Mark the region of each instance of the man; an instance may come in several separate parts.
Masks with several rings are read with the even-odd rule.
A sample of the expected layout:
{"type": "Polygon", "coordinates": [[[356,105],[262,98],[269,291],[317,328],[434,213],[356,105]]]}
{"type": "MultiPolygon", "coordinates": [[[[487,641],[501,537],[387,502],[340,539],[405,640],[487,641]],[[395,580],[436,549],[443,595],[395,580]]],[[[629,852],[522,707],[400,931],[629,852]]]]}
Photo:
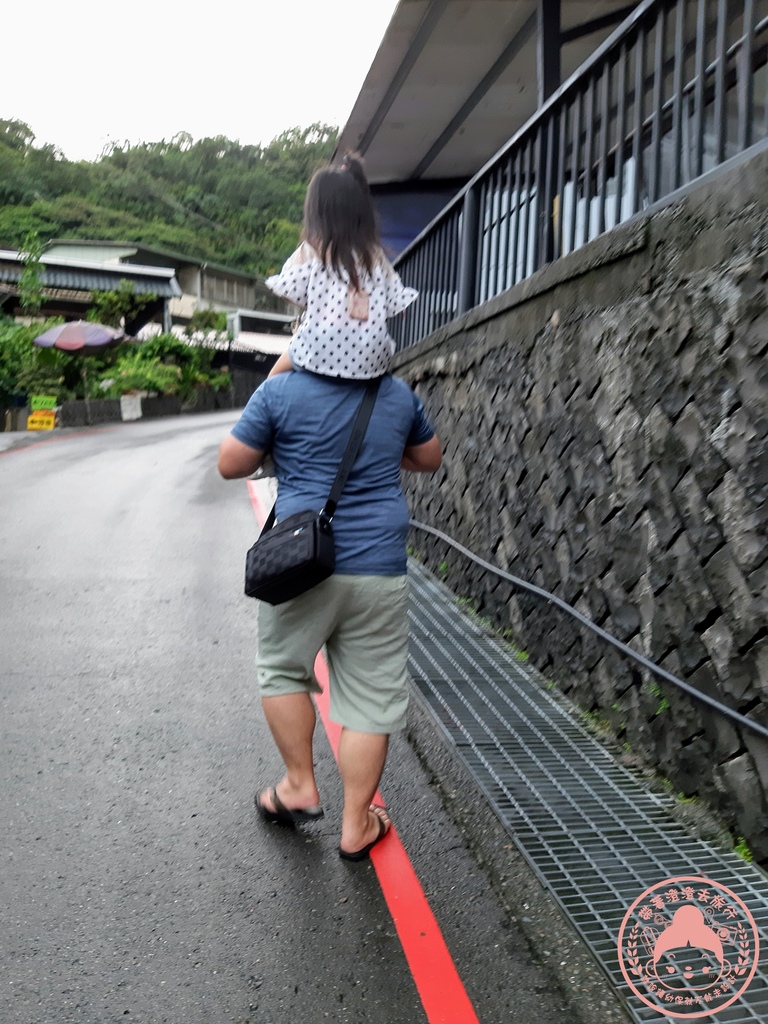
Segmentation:
{"type": "MultiPolygon", "coordinates": [[[[259,604],[258,677],[265,716],[286,768],[283,780],[256,795],[256,804],[264,819],[288,823],[315,820],[323,815],[314,774],[312,743],[316,715],[310,693],[320,690],[312,670],[317,653],[325,644],[330,678],[331,718],[342,726],[338,755],[344,798],[339,854],[346,860],[362,860],[392,826],[385,809],[371,803],[382,775],[390,733],[404,726],[407,700],[407,606],[406,547],[408,512],[400,484],[400,471],[433,472],[441,466],[441,448],[419,399],[401,379],[384,375],[363,443],[340,499],[333,523],[336,552],[336,573],[309,591],[279,606],[259,604]]],[[[328,496],[365,389],[365,383],[339,380],[307,372],[289,372],[266,380],[251,398],[238,423],[222,443],[217,467],[225,479],[249,476],[260,467],[266,453],[272,454],[278,483],[277,520],[303,510],[321,510],[328,496]]]]}

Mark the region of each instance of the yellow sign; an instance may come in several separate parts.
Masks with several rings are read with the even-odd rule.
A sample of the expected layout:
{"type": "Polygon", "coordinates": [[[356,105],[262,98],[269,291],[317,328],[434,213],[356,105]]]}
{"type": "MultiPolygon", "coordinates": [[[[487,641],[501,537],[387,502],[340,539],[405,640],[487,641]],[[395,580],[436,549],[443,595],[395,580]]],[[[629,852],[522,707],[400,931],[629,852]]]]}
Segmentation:
{"type": "Polygon", "coordinates": [[[27,430],[49,430],[55,428],[55,411],[50,411],[42,410],[31,413],[27,420],[27,430]]]}

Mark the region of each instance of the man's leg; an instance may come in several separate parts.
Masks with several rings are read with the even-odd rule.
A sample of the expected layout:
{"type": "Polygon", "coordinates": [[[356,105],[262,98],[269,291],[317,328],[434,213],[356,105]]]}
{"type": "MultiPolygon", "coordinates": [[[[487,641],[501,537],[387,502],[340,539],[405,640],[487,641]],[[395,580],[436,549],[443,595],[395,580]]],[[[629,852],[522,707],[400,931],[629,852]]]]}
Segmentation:
{"type": "MultiPolygon", "coordinates": [[[[389,735],[360,732],[343,727],[339,743],[338,760],[340,773],[344,789],[344,804],[342,821],[341,850],[350,853],[355,853],[374,841],[380,834],[379,814],[370,811],[371,802],[378,787],[386,757],[389,739],[389,735]]],[[[385,824],[389,827],[389,818],[384,814],[385,824]]]]}
{"type": "MultiPolygon", "coordinates": [[[[276,787],[278,799],[290,810],[313,808],[320,803],[314,775],[312,741],[316,718],[310,691],[321,691],[313,672],[315,657],[335,623],[335,604],[331,577],[311,590],[277,607],[259,601],[259,648],[257,657],[258,677],[263,709],[274,740],[286,766],[286,774],[276,787]]],[[[257,803],[266,811],[275,811],[270,791],[266,790],[257,797],[257,803]]]]}
{"type": "MultiPolygon", "coordinates": [[[[276,787],[279,799],[290,810],[305,809],[317,806],[320,800],[314,774],[312,741],[316,720],[315,707],[310,696],[306,691],[289,694],[262,698],[262,704],[266,719],[277,747],[286,766],[286,774],[276,787]]],[[[269,789],[259,795],[259,801],[267,810],[274,811],[269,789]]]]}
{"type": "Polygon", "coordinates": [[[391,733],[404,727],[408,693],[407,655],[408,638],[406,577],[349,576],[339,578],[338,586],[347,592],[338,624],[326,643],[326,651],[331,680],[330,718],[342,725],[338,756],[339,768],[344,788],[344,804],[340,849],[342,853],[356,853],[378,839],[392,824],[384,811],[373,812],[370,807],[381,778],[391,733]]]}

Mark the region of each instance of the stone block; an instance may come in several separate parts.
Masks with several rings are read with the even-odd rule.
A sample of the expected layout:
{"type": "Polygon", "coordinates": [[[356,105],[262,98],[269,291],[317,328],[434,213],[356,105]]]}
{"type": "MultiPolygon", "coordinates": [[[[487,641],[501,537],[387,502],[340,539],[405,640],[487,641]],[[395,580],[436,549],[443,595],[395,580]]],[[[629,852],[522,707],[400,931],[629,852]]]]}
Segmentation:
{"type": "Polygon", "coordinates": [[[566,586],[571,576],[572,561],[570,545],[565,534],[560,534],[556,541],[554,548],[554,556],[558,567],[559,581],[566,586]]]}
{"type": "Polygon", "coordinates": [[[695,404],[691,401],[683,410],[676,424],[676,431],[690,459],[700,449],[705,440],[707,432],[700,413],[695,404]]]}
{"type": "Polygon", "coordinates": [[[697,738],[686,745],[681,747],[668,766],[669,777],[677,791],[689,796],[705,794],[713,787],[712,770],[710,766],[709,750],[705,740],[697,738]]]}
{"type": "Polygon", "coordinates": [[[743,654],[744,662],[742,672],[749,672],[750,686],[744,693],[746,700],[753,700],[758,697],[768,703],[768,637],[763,636],[758,640],[743,654]]]}
{"type": "MultiPolygon", "coordinates": [[[[758,734],[751,732],[748,728],[744,728],[742,732],[744,739],[744,744],[754,763],[763,791],[768,793],[768,741],[758,734]]],[[[748,716],[768,728],[768,706],[761,704],[748,716]]]]}
{"type": "Polygon", "coordinates": [[[658,470],[654,467],[647,474],[648,499],[647,506],[647,512],[652,529],[649,533],[649,549],[653,550],[657,548],[666,551],[681,531],[682,525],[678,512],[672,499],[671,492],[667,482],[658,470]]]}
{"type": "Polygon", "coordinates": [[[720,607],[738,643],[744,643],[753,637],[762,624],[754,598],[743,574],[732,557],[728,547],[724,547],[720,551],[716,552],[705,566],[703,571],[710,589],[720,607]]]}
{"type": "Polygon", "coordinates": [[[685,533],[681,533],[670,547],[669,553],[673,561],[673,574],[679,585],[686,616],[693,625],[706,620],[711,614],[717,603],[709,589],[707,577],[700,567],[700,563],[685,533]]]}
{"type": "Polygon", "coordinates": [[[750,421],[754,426],[757,421],[768,419],[768,371],[765,366],[765,361],[762,356],[756,357],[749,350],[747,341],[738,331],[734,342],[730,349],[728,363],[733,382],[750,421]]]}
{"type": "Polygon", "coordinates": [[[602,591],[608,606],[609,616],[605,628],[620,640],[624,641],[638,632],[640,627],[640,617],[638,609],[629,601],[627,592],[621,585],[611,570],[602,577],[602,591]]]}
{"type": "MultiPolygon", "coordinates": [[[[573,648],[573,657],[584,671],[591,672],[605,656],[606,644],[599,637],[586,626],[580,626],[576,643],[573,648]]],[[[582,606],[578,610],[588,618],[592,618],[582,606]]]]}
{"type": "Polygon", "coordinates": [[[648,534],[647,525],[643,523],[636,524],[629,521],[629,516],[619,515],[614,522],[615,528],[612,533],[613,570],[617,580],[625,591],[630,591],[647,571],[648,561],[648,534]]]}
{"type": "Polygon", "coordinates": [[[665,627],[670,642],[678,656],[682,672],[686,674],[694,670],[709,657],[708,652],[701,640],[698,632],[693,626],[690,613],[685,606],[682,596],[683,590],[678,580],[666,588],[658,598],[658,606],[656,614],[661,619],[654,619],[654,627],[658,632],[659,636],[663,636],[665,627]]]}
{"type": "Polygon", "coordinates": [[[729,466],[737,469],[744,465],[749,451],[749,444],[756,436],[756,432],[744,407],[740,407],[728,415],[724,416],[715,427],[710,436],[709,441],[729,466]]]}
{"type": "Polygon", "coordinates": [[[745,753],[740,756],[715,768],[714,772],[716,784],[723,795],[722,807],[727,810],[739,833],[745,837],[755,857],[761,861],[768,856],[768,806],[753,759],[749,753],[745,753]]]}
{"type": "Polygon", "coordinates": [[[691,456],[691,467],[698,483],[704,495],[709,495],[714,488],[720,483],[728,468],[727,464],[711,445],[704,444],[691,456]]]}
{"type": "Polygon", "coordinates": [[[742,653],[737,653],[730,661],[727,667],[727,671],[722,678],[722,686],[725,692],[732,698],[734,703],[739,704],[749,703],[755,697],[757,680],[756,663],[757,655],[755,649],[742,653]]]}
{"type": "Polygon", "coordinates": [[[591,529],[591,524],[594,519],[594,502],[576,512],[571,519],[567,530],[572,556],[574,563],[586,555],[593,540],[594,536],[591,529]]]}
{"type": "MultiPolygon", "coordinates": [[[[658,677],[657,682],[662,692],[664,699],[659,706],[661,710],[658,717],[666,716],[668,720],[663,723],[668,732],[677,738],[678,744],[682,746],[697,736],[703,735],[705,731],[705,720],[707,716],[704,706],[693,697],[670,682],[658,677]]],[[[676,657],[671,656],[664,659],[662,667],[682,681],[690,684],[690,679],[682,669],[676,657]]]]}
{"type": "MultiPolygon", "coordinates": [[[[710,746],[714,760],[719,763],[735,756],[742,747],[741,737],[733,720],[700,701],[700,704],[704,733],[710,746]]],[[[717,678],[711,665],[705,663],[689,676],[685,681],[704,694],[721,703],[726,703],[717,678]]]]}
{"type": "Polygon", "coordinates": [[[545,529],[556,534],[562,526],[560,519],[560,503],[555,494],[548,478],[544,478],[536,491],[536,498],[540,502],[542,513],[542,519],[545,529]]]}
{"type": "Polygon", "coordinates": [[[639,606],[641,623],[640,630],[645,650],[649,658],[656,660],[672,648],[674,643],[669,624],[663,608],[655,601],[642,601],[639,606]]]}
{"type": "Polygon", "coordinates": [[[694,396],[691,383],[680,379],[673,374],[665,378],[658,397],[660,406],[669,419],[673,422],[677,421],[694,396]]]}
{"type": "Polygon", "coordinates": [[[660,457],[657,463],[660,472],[664,478],[667,485],[671,491],[676,486],[689,467],[689,460],[684,443],[675,426],[673,426],[666,437],[660,457]]]}
{"type": "Polygon", "coordinates": [[[755,435],[748,447],[747,460],[741,470],[741,477],[744,483],[746,495],[757,507],[764,507],[768,497],[768,454],[763,438],[755,435]]]}
{"type": "Polygon", "coordinates": [[[179,415],[181,412],[181,400],[176,396],[158,396],[154,397],[142,398],[142,415],[146,418],[151,418],[172,415],[179,415]]]}
{"type": "Polygon", "coordinates": [[[667,551],[662,552],[655,552],[649,556],[647,579],[653,593],[658,596],[669,586],[673,578],[673,560],[667,551]]]}
{"type": "Polygon", "coordinates": [[[603,655],[590,673],[590,679],[595,705],[601,708],[609,708],[616,700],[619,695],[625,693],[633,686],[633,673],[625,658],[610,646],[604,645],[603,650],[603,655]]]}
{"type": "Polygon", "coordinates": [[[699,562],[710,557],[723,544],[723,534],[718,523],[718,518],[707,503],[693,471],[689,470],[684,475],[672,492],[671,497],[686,531],[686,535],[692,546],[699,562]]]}
{"type": "Polygon", "coordinates": [[[720,616],[715,622],[702,632],[701,636],[719,680],[723,681],[727,678],[729,665],[732,659],[735,645],[733,635],[724,617],[720,616]]]}
{"type": "Polygon", "coordinates": [[[762,357],[768,349],[768,314],[764,308],[760,315],[745,324],[739,326],[735,334],[735,340],[743,344],[751,357],[762,357]]]}

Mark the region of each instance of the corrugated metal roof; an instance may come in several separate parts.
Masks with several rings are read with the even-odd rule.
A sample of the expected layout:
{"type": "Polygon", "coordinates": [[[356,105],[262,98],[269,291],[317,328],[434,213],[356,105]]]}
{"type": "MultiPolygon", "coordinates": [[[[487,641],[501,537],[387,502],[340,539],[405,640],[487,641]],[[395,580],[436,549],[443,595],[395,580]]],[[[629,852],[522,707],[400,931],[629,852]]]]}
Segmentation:
{"type": "MultiPolygon", "coordinates": [[[[124,264],[111,268],[104,264],[85,265],[71,260],[52,259],[41,263],[41,280],[45,287],[87,292],[112,290],[123,280],[130,280],[137,294],[153,293],[162,298],[182,296],[182,291],[172,271],[164,268],[147,268],[135,265],[124,264]]],[[[23,266],[18,253],[0,252],[0,283],[17,284],[23,271],[23,266]]]]}
{"type": "Polygon", "coordinates": [[[232,343],[232,348],[236,351],[246,351],[260,353],[268,355],[279,355],[286,351],[291,339],[288,335],[280,334],[272,334],[241,331],[232,343]]]}
{"type": "MultiPolygon", "coordinates": [[[[220,332],[212,331],[207,333],[197,332],[190,337],[186,329],[180,325],[173,325],[170,331],[173,335],[193,347],[212,348],[218,351],[246,352],[272,356],[280,355],[287,349],[291,339],[289,335],[281,334],[241,331],[233,336],[231,340],[220,332]]],[[[161,326],[153,323],[143,327],[137,336],[141,341],[163,332],[161,326]]]]}
{"type": "Polygon", "coordinates": [[[248,352],[272,356],[277,356],[286,351],[292,338],[286,335],[241,331],[230,340],[213,332],[209,337],[189,339],[185,337],[189,344],[207,348],[213,348],[220,351],[248,352]]]}
{"type": "Polygon", "coordinates": [[[133,243],[106,240],[76,239],[55,239],[50,241],[46,247],[46,253],[52,250],[77,250],[86,251],[90,248],[96,250],[112,250],[115,259],[122,258],[121,249],[125,255],[130,255],[141,259],[142,254],[167,261],[165,265],[172,264],[175,270],[186,266],[201,267],[223,273],[231,277],[240,279],[263,286],[259,278],[254,274],[201,258],[192,257],[159,247],[133,243]]]}

